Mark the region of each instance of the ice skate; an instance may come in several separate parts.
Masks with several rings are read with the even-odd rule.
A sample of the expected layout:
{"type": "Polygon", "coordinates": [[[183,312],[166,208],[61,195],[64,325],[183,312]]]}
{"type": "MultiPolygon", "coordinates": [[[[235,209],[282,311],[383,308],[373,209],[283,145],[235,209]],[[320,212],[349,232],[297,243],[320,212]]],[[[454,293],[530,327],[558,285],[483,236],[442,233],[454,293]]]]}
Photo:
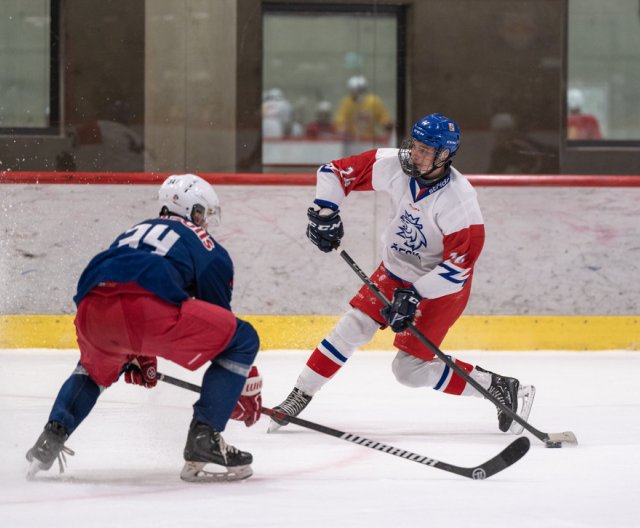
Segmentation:
{"type": "Polygon", "coordinates": [[[250,465],[252,461],[252,455],[226,443],[219,432],[209,426],[194,419],[191,423],[184,451],[185,464],[181,472],[180,479],[189,482],[209,482],[241,480],[250,477],[253,473],[250,465]],[[225,471],[213,471],[208,468],[209,463],[224,467],[225,471]]]}
{"type": "Polygon", "coordinates": [[[64,446],[64,444],[68,437],[66,430],[63,425],[57,422],[48,422],[35,444],[26,454],[26,458],[31,464],[27,473],[27,479],[32,479],[40,471],[45,471],[50,469],[56,459],[58,460],[60,473],[64,473],[64,467],[66,464],[66,454],[71,455],[75,455],[74,451],[64,446]]]}
{"type": "MultiPolygon", "coordinates": [[[[531,385],[521,385],[518,390],[518,402],[517,407],[518,411],[517,413],[523,420],[527,421],[532,407],[536,392],[535,386],[531,385]]],[[[522,433],[524,429],[523,426],[514,420],[510,427],[509,431],[513,434],[518,435],[522,433]]]]}
{"type": "MultiPolygon", "coordinates": [[[[519,381],[514,378],[499,375],[476,366],[477,370],[491,374],[491,383],[487,391],[501,403],[516,413],[518,408],[518,397],[519,381]]],[[[497,414],[499,425],[499,429],[504,432],[508,431],[514,420],[498,407],[497,414]]]]}
{"type": "MultiPolygon", "coordinates": [[[[305,393],[298,388],[294,388],[284,401],[273,409],[275,411],[279,411],[293,417],[297,416],[304,410],[313,397],[305,393]]],[[[267,432],[270,433],[275,432],[283,426],[287,424],[284,420],[278,419],[272,416],[267,432]]]]}

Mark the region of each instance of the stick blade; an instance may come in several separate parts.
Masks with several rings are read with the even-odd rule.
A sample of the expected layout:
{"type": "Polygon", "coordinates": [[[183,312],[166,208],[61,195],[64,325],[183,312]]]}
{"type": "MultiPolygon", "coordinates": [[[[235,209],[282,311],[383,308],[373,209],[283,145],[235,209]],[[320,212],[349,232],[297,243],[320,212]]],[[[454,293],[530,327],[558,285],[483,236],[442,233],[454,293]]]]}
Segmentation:
{"type": "Polygon", "coordinates": [[[475,480],[483,480],[490,477],[512,465],[519,460],[529,451],[530,445],[530,441],[528,437],[519,437],[506,447],[502,452],[483,464],[474,468],[468,468],[466,476],[475,480]]]}

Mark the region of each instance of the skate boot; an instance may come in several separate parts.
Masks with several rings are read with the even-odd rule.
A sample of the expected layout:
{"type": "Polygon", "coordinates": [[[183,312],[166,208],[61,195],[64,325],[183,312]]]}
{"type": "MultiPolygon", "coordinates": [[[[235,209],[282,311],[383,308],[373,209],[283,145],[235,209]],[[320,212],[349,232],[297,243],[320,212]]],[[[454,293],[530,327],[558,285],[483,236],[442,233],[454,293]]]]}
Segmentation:
{"type": "MultiPolygon", "coordinates": [[[[272,410],[280,412],[293,417],[297,416],[304,410],[313,397],[305,393],[298,388],[294,388],[284,401],[272,410]]],[[[272,416],[267,432],[271,433],[276,431],[289,422],[272,416]]]]}
{"type": "Polygon", "coordinates": [[[252,475],[252,455],[225,443],[220,433],[206,424],[199,422],[194,418],[191,423],[184,451],[185,464],[180,475],[181,479],[190,482],[201,482],[230,481],[248,478],[252,475]],[[206,464],[215,464],[223,467],[227,470],[223,472],[214,472],[205,470],[206,464]]]}
{"type": "Polygon", "coordinates": [[[50,469],[56,459],[58,460],[60,473],[64,473],[64,466],[66,463],[66,458],[65,454],[74,455],[74,451],[64,446],[64,444],[68,437],[66,430],[63,425],[57,422],[48,422],[35,444],[26,454],[26,458],[31,464],[27,473],[27,479],[31,479],[40,471],[45,471],[50,469]]]}
{"type": "MultiPolygon", "coordinates": [[[[476,366],[477,371],[491,374],[491,383],[487,391],[501,403],[516,413],[518,408],[518,397],[519,381],[514,378],[499,375],[476,366]]],[[[499,425],[499,429],[504,432],[508,431],[513,422],[513,418],[509,416],[498,407],[497,414],[499,425]]]]}

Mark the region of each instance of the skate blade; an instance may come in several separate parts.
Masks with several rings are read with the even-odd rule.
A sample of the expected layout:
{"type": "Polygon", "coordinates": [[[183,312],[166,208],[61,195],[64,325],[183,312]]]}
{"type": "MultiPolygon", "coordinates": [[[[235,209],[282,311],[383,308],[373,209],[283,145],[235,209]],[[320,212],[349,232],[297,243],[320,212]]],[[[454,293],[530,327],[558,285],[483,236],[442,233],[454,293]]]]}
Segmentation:
{"type": "Polygon", "coordinates": [[[269,423],[269,425],[267,431],[268,434],[276,432],[282,428],[282,427],[287,424],[280,424],[274,420],[272,418],[269,423]]]}
{"type": "MultiPolygon", "coordinates": [[[[518,394],[518,410],[517,414],[524,420],[527,421],[532,407],[536,392],[535,386],[531,385],[523,385],[519,387],[518,394]]],[[[509,431],[515,435],[521,434],[524,430],[523,426],[514,420],[510,427],[509,431]]]]}
{"type": "Polygon", "coordinates": [[[38,460],[34,458],[31,462],[28,470],[26,474],[26,479],[29,481],[34,480],[36,476],[36,474],[42,470],[42,466],[38,460]]]}
{"type": "Polygon", "coordinates": [[[208,471],[204,469],[209,463],[203,462],[186,462],[181,472],[180,477],[183,481],[195,483],[227,482],[245,479],[251,476],[253,472],[250,465],[228,467],[220,466],[216,466],[227,470],[218,472],[208,471]]]}

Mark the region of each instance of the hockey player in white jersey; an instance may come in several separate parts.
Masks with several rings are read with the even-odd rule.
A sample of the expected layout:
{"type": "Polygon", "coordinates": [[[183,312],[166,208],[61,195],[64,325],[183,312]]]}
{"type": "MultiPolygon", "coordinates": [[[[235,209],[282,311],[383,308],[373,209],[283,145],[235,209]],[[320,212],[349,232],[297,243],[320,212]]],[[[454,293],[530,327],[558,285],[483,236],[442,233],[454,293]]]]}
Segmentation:
{"type": "MultiPolygon", "coordinates": [[[[382,262],[370,278],[392,303],[387,309],[364,284],[350,302],[351,308],[311,354],[292,391],[275,409],[295,417],[308,405],[312,398],[338,371],[358,348],[369,342],[377,331],[388,326],[396,333],[394,344],[398,351],[392,363],[392,372],[401,384],[411,387],[428,387],[447,394],[479,397],[483,396],[427,348],[407,328],[409,321],[436,346],[440,345],[449,329],[464,311],[470,294],[474,265],[482,250],[485,234],[482,216],[474,189],[465,177],[452,166],[452,158],[460,147],[460,132],[456,122],[440,114],[430,114],[417,122],[399,149],[381,148],[331,162],[320,167],[317,173],[316,199],[308,211],[307,237],[322,251],[329,252],[338,247],[344,232],[339,209],[349,192],[369,190],[386,192],[390,197],[394,211],[392,219],[383,232],[382,262]]],[[[451,358],[494,397],[526,420],[530,411],[535,391],[534,386],[521,386],[517,379],[496,374],[457,359],[451,358]]],[[[519,434],[524,429],[498,407],[498,429],[519,434]]],[[[285,424],[272,418],[269,433],[285,424]]]]}

